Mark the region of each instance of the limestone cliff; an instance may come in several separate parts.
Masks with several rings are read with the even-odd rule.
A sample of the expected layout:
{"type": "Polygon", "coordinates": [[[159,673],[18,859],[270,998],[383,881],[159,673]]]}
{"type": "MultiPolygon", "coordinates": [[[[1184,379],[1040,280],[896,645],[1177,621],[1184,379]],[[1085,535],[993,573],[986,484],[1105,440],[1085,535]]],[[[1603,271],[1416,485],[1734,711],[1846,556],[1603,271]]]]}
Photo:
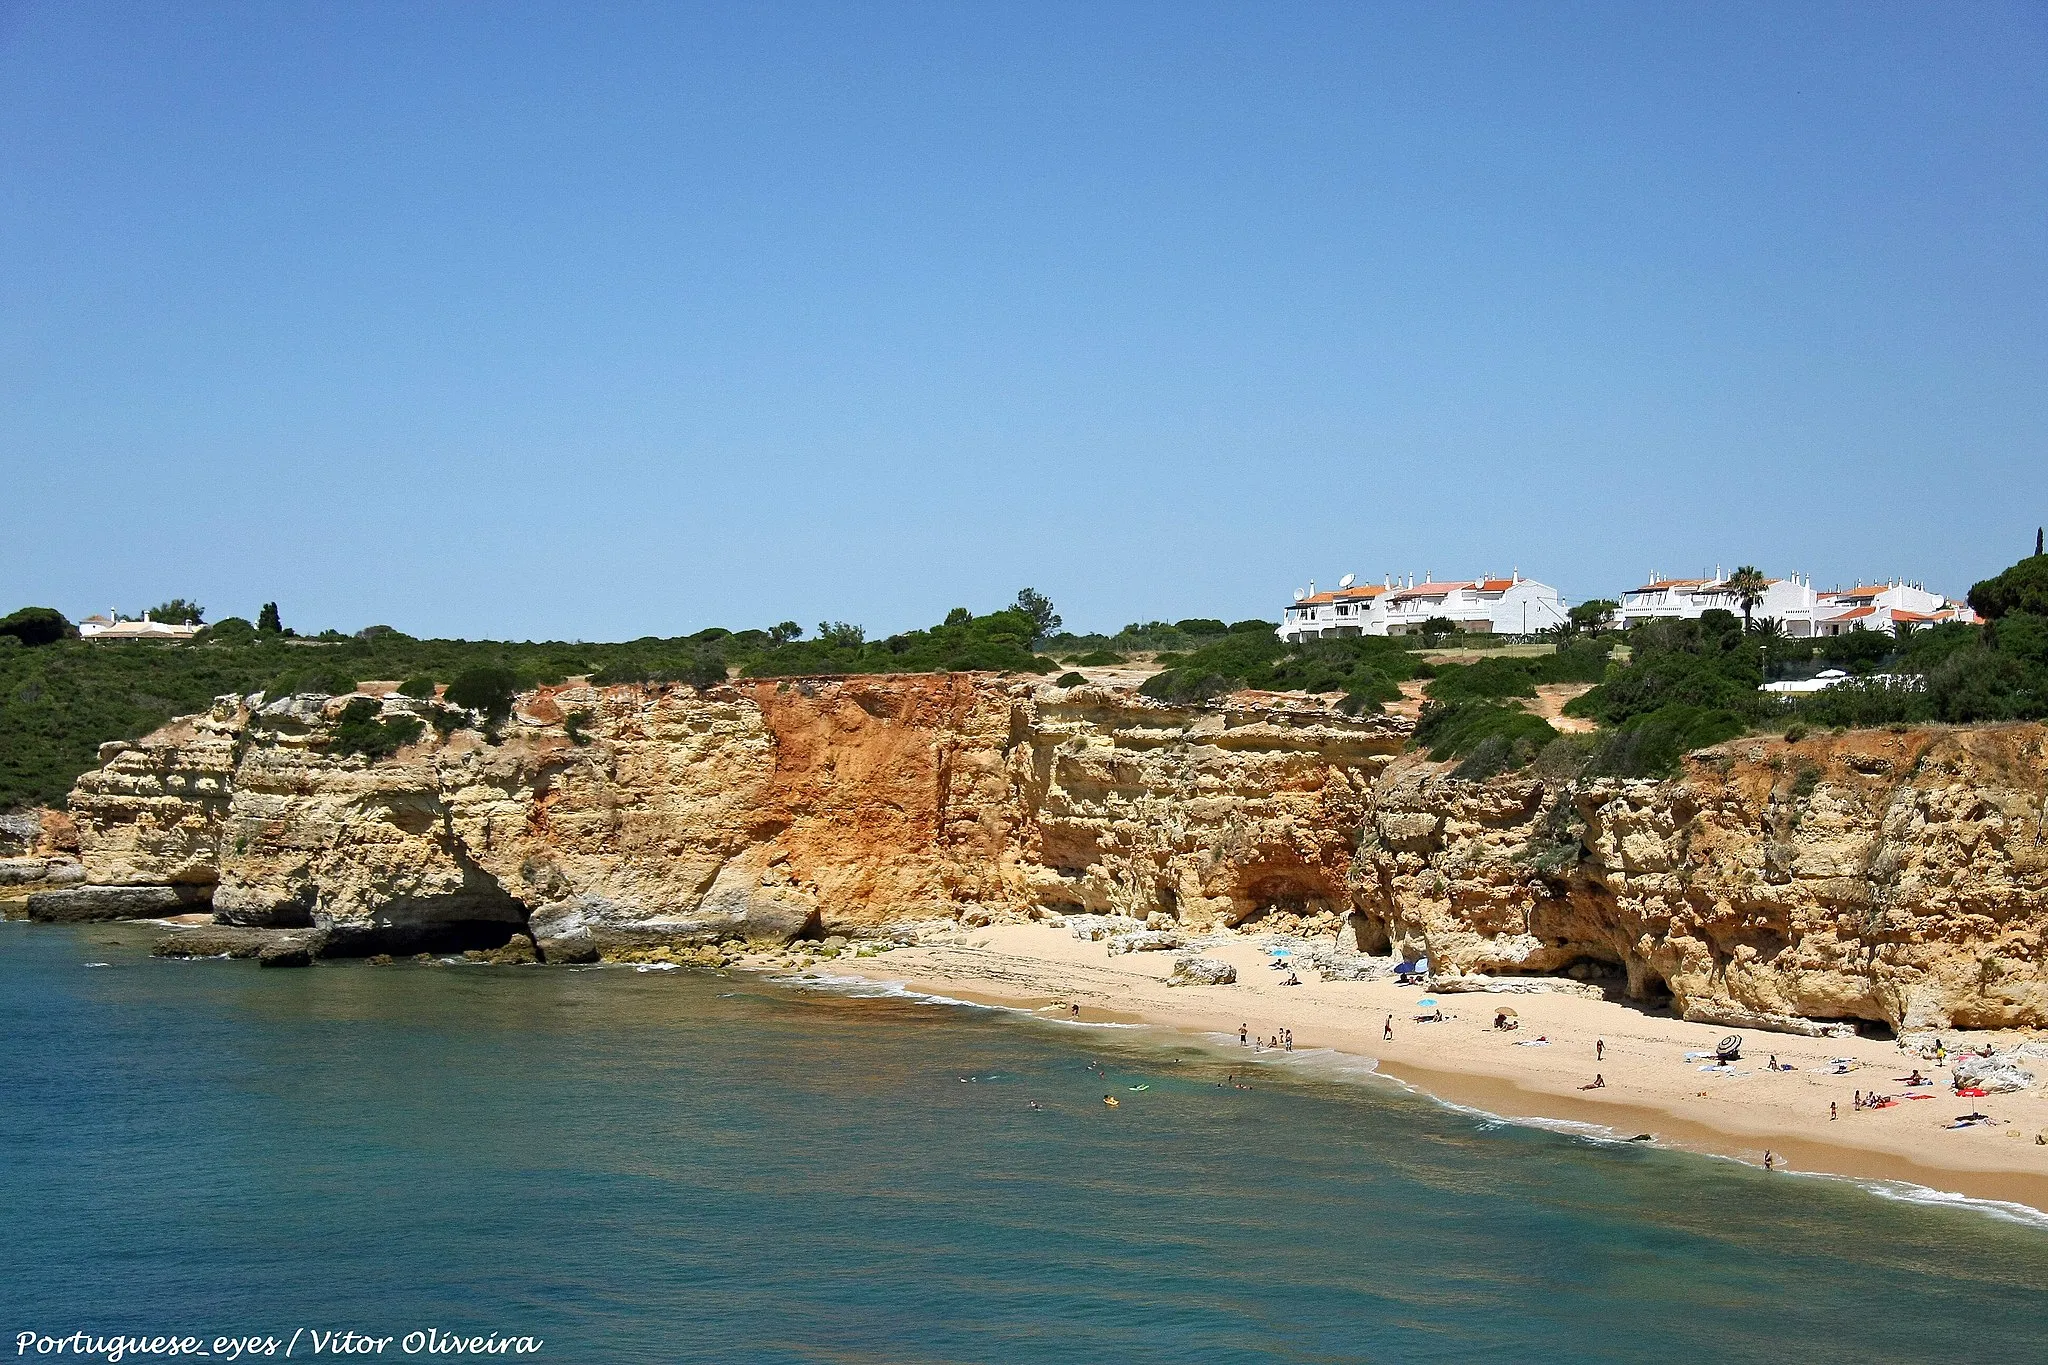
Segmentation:
{"type": "MultiPolygon", "coordinates": [[[[132,746],[110,745],[71,799],[86,871],[93,884],[211,886],[215,915],[232,924],[319,927],[332,953],[532,935],[550,958],[585,957],[657,943],[895,933],[916,922],[1078,910],[1167,915],[1195,929],[1264,922],[1339,925],[1369,951],[1428,955],[1438,973],[1571,973],[1702,1019],[1791,1028],[1802,1018],[1869,1020],[1896,1026],[2048,1025],[2048,860],[2040,837],[2044,739],[2039,725],[1737,742],[1692,758],[1679,781],[1579,783],[1539,774],[1468,783],[1402,750],[1409,721],[1344,715],[1307,699],[1246,695],[1205,707],[1166,707],[1114,688],[1061,689],[976,674],[757,681],[708,689],[565,686],[525,695],[498,737],[458,728],[375,763],[326,751],[339,700],[297,697],[257,706],[231,697],[132,746]]],[[[387,712],[432,710],[394,696],[387,712]]]]}

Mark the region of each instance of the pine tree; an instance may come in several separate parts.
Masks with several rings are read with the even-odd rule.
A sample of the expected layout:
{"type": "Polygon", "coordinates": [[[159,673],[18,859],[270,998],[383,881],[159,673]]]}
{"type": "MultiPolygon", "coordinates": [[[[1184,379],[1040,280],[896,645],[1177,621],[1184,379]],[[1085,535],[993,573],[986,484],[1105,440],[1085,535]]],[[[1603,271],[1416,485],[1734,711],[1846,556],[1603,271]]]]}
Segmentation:
{"type": "Polygon", "coordinates": [[[257,626],[260,631],[272,633],[282,633],[282,628],[279,610],[276,602],[270,602],[263,605],[260,611],[257,626]]]}

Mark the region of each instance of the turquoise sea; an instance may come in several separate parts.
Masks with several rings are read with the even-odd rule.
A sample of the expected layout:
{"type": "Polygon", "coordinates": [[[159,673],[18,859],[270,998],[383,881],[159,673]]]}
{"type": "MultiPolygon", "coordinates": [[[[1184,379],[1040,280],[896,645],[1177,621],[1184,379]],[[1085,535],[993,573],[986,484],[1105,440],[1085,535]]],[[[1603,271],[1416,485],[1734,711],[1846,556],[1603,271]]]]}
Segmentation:
{"type": "Polygon", "coordinates": [[[379,1359],[403,1359],[409,1332],[532,1335],[549,1361],[2017,1361],[2048,1358],[2048,1221],[1986,1206],[1908,1202],[1841,1181],[1772,1175],[1726,1161],[1499,1123],[1306,1055],[1261,1069],[1249,1093],[1217,1085],[1242,1059],[1148,1031],[1040,1022],[1018,1013],[684,971],[339,965],[299,971],[148,959],[149,927],[7,925],[0,932],[0,1340],[13,1359],[19,1332],[299,1336],[293,1358],[311,1358],[310,1331],[354,1330],[392,1339],[379,1359]]]}

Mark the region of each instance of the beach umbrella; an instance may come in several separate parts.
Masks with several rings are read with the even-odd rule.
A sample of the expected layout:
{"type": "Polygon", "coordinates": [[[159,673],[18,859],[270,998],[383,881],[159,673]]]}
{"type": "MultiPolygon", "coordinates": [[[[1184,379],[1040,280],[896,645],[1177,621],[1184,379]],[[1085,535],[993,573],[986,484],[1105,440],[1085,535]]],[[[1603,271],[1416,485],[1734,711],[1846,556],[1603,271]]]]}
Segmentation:
{"type": "Polygon", "coordinates": [[[1268,950],[1273,956],[1280,957],[1292,956],[1294,950],[1288,947],[1273,947],[1268,950]]]}
{"type": "Polygon", "coordinates": [[[1496,1012],[1496,1017],[1518,1017],[1517,1011],[1511,1007],[1499,1007],[1496,1012]]]}
{"type": "Polygon", "coordinates": [[[1438,1002],[1434,997],[1426,997],[1421,999],[1417,1003],[1418,1007],[1436,1006],[1438,1002]]]}

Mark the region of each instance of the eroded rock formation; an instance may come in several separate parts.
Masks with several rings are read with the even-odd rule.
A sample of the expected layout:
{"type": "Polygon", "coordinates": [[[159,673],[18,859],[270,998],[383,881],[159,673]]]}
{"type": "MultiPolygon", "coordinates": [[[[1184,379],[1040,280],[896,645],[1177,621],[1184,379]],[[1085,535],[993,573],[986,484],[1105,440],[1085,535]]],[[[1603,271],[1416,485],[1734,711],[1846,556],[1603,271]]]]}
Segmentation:
{"type": "MultiPolygon", "coordinates": [[[[92,884],[206,888],[223,924],[318,928],[330,953],[489,945],[529,933],[551,959],[735,939],[889,935],[915,923],[1061,911],[1121,914],[1194,931],[1266,921],[1336,927],[1366,951],[1429,957],[1437,973],[1572,974],[1703,1019],[1783,1028],[1816,1018],[1949,1027],[2048,1024],[2048,847],[2040,842],[2044,749],[2039,725],[1738,741],[1690,759],[1679,781],[1578,783],[1539,774],[1468,783],[1403,750],[1408,721],[1344,715],[1305,699],[1246,695],[1207,707],[1167,707],[1118,690],[948,675],[745,682],[711,689],[565,686],[525,695],[499,737],[461,728],[374,763],[327,752],[338,699],[225,700],[134,745],[109,745],[70,803],[92,884]]],[[[430,705],[392,697],[387,712],[428,712],[430,705]]]]}

